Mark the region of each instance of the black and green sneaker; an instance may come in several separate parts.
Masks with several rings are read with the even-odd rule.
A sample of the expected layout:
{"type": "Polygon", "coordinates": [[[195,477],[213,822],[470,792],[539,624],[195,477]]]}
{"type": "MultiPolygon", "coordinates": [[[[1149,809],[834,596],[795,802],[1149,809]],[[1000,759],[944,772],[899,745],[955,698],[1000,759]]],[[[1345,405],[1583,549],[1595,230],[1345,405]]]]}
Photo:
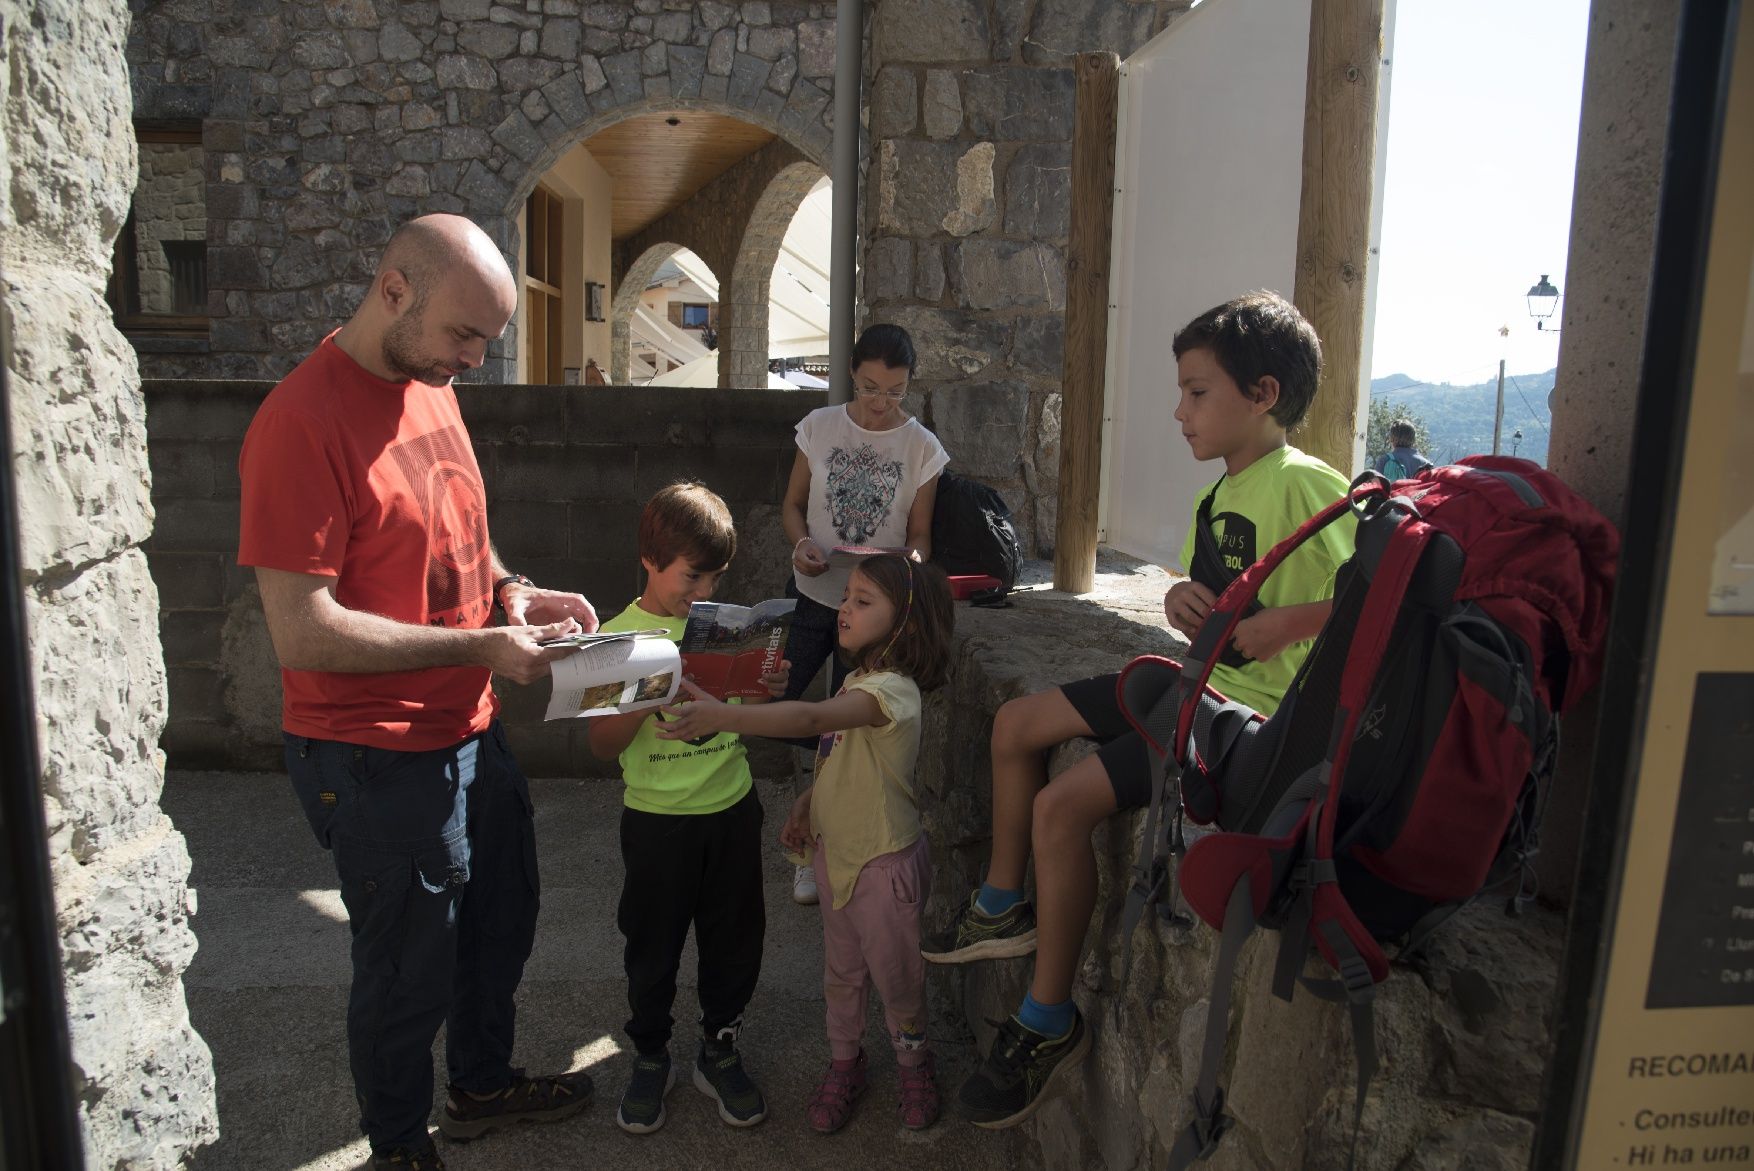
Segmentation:
{"type": "Polygon", "coordinates": [[[732,1041],[720,1038],[702,1040],[693,1075],[694,1086],[701,1092],[717,1101],[719,1115],[726,1124],[738,1127],[753,1127],[764,1120],[766,1109],[764,1097],[744,1068],[741,1057],[732,1041]]]}
{"type": "Polygon", "coordinates": [[[676,1073],[668,1051],[660,1054],[636,1056],[629,1084],[622,1097],[616,1120],[621,1129],[632,1134],[649,1134],[661,1128],[666,1120],[664,1099],[676,1083],[676,1073]]]}
{"type": "Polygon", "coordinates": [[[984,1063],[962,1084],[957,1096],[957,1112],[977,1126],[988,1129],[1006,1129],[1027,1119],[1047,1092],[1084,1058],[1089,1048],[1089,1034],[1081,1014],[1075,1013],[1072,1027],[1064,1037],[1050,1038],[1027,1027],[1014,1015],[1002,1024],[984,1063]]]}
{"type": "Polygon", "coordinates": [[[923,958],[930,962],[944,964],[1022,956],[1034,952],[1036,943],[1036,924],[1032,905],[1026,900],[1020,901],[995,917],[981,911],[977,904],[979,893],[977,888],[959,910],[946,929],[928,936],[922,943],[921,951],[923,958]]]}

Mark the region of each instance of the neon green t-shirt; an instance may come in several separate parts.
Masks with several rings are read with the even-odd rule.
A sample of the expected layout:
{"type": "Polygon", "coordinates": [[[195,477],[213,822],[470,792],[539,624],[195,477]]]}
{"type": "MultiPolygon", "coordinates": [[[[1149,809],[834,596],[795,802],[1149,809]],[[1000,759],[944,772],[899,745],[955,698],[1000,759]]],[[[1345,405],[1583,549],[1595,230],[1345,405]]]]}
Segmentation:
{"type": "MultiPolygon", "coordinates": [[[[743,798],[753,785],[745,750],[737,733],[722,732],[694,741],[670,741],[657,738],[654,729],[664,717],[653,709],[619,759],[625,783],[624,805],[647,813],[691,815],[708,814],[727,809],[743,798]]],[[[664,628],[673,642],[681,641],[686,620],[651,614],[634,603],[600,627],[606,632],[664,628]]]]}
{"type": "MultiPolygon", "coordinates": [[[[1316,513],[1347,492],[1348,480],[1322,461],[1288,445],[1266,455],[1236,475],[1221,477],[1211,509],[1213,526],[1226,567],[1236,574],[1247,568],[1316,513]]],[[[1266,581],[1259,594],[1260,605],[1270,608],[1319,601],[1333,597],[1336,569],[1352,555],[1356,521],[1349,516],[1337,520],[1291,555],[1266,581]]],[[[1216,690],[1265,714],[1274,712],[1312,647],[1313,639],[1292,644],[1270,661],[1248,663],[1238,669],[1217,664],[1209,681],[1216,690]]],[[[1191,526],[1182,551],[1183,572],[1192,565],[1196,530],[1191,526]]],[[[1198,505],[1212,489],[1203,489],[1193,504],[1197,523],[1198,505]]]]}

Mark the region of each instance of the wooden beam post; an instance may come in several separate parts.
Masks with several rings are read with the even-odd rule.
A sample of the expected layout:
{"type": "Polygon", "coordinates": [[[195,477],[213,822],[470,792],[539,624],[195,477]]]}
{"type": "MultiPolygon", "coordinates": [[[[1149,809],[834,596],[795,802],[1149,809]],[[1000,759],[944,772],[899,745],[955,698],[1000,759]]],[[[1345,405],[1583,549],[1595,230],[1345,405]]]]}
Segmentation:
{"type": "Polygon", "coordinates": [[[1364,329],[1379,86],[1383,52],[1384,0],[1314,0],[1311,11],[1301,195],[1294,302],[1316,330],[1323,345],[1324,367],[1320,387],[1294,443],[1350,477],[1353,472],[1364,329]]]}
{"type": "Polygon", "coordinates": [[[1075,123],[1072,143],[1071,182],[1057,520],[1055,539],[1054,588],[1071,593],[1087,593],[1093,586],[1099,519],[1102,431],[1104,410],[1118,100],[1119,57],[1111,53],[1078,54],[1075,65],[1075,123]]]}

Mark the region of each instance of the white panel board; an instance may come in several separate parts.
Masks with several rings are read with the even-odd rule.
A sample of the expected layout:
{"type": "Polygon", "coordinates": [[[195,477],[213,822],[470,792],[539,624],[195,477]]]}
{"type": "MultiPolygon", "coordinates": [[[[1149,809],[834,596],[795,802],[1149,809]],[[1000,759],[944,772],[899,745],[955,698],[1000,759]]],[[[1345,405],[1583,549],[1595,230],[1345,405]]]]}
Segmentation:
{"type": "Polygon", "coordinates": [[[1178,567],[1197,492],[1222,474],[1221,462],[1195,462],[1172,415],[1178,398],[1172,336],[1194,316],[1242,292],[1265,288],[1292,296],[1300,197],[1310,0],[1205,0],[1122,64],[1104,451],[1103,543],[1167,567],[1178,567]]]}

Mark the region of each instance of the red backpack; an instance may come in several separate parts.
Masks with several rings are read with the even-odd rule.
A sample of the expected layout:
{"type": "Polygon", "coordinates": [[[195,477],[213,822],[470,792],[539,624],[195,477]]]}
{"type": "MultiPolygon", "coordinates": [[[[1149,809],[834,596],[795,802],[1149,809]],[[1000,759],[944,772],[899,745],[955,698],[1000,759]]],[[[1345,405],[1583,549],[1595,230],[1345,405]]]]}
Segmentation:
{"type": "Polygon", "coordinates": [[[1159,758],[1159,774],[1122,925],[1124,939],[1170,882],[1168,859],[1183,854],[1181,817],[1218,828],[1187,847],[1175,874],[1189,907],[1222,935],[1192,1120],[1169,1156],[1172,1171],[1210,1154],[1229,1124],[1217,1078],[1225,1057],[1230,985],[1239,948],[1257,924],[1280,931],[1273,991],[1289,1001],[1312,946],[1337,979],[1301,979],[1308,991],[1349,1005],[1358,1070],[1354,1147],[1370,1078],[1377,1069],[1371,996],[1389,970],[1384,941],[1415,947],[1443,920],[1486,891],[1514,884],[1513,911],[1532,897],[1536,828],[1558,741],[1555,717],[1591,685],[1599,670],[1619,536],[1597,511],[1554,476],[1524,459],[1475,456],[1391,485],[1373,471],[1359,477],[1349,494],[1312,518],[1224,589],[1181,664],[1153,656],[1131,662],[1119,681],[1121,704],[1159,758]],[[1334,610],[1275,714],[1267,720],[1206,686],[1215,662],[1265,580],[1297,547],[1350,510],[1358,516],[1355,554],[1337,573],[1334,610]],[[1166,832],[1165,800],[1177,806],[1166,832]]]}

